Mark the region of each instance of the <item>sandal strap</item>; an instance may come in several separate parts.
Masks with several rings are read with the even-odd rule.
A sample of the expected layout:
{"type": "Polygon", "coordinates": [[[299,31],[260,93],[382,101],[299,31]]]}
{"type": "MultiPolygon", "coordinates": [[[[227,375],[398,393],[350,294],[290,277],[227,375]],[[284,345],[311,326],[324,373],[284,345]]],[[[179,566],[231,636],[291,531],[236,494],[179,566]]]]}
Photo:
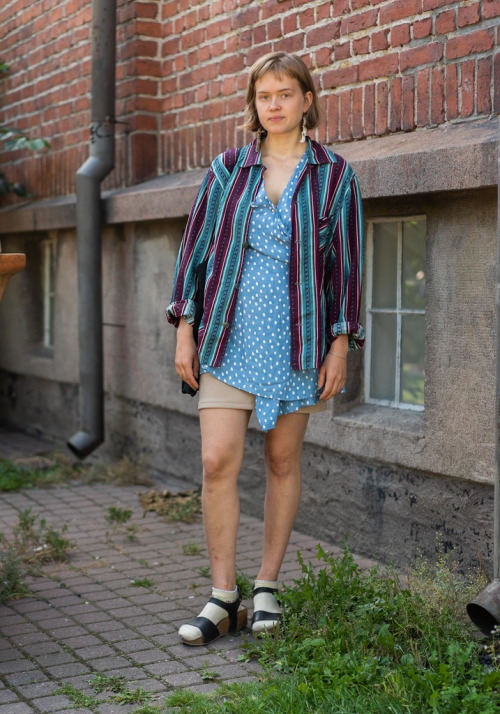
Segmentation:
{"type": "Polygon", "coordinates": [[[235,632],[237,628],[237,613],[242,599],[240,595],[239,595],[236,601],[229,603],[213,597],[209,599],[208,603],[209,602],[216,605],[221,608],[225,609],[228,614],[230,623],[229,626],[229,632],[235,632]]]}
{"type": "Polygon", "coordinates": [[[216,639],[220,636],[220,632],[218,628],[212,621],[207,618],[199,616],[189,622],[189,625],[199,628],[202,634],[204,642],[210,642],[216,639]]]}
{"type": "Polygon", "coordinates": [[[258,594],[266,592],[267,593],[275,594],[279,592],[277,588],[263,587],[257,587],[259,588],[254,588],[253,592],[253,596],[257,595],[258,594]]]}
{"type": "Polygon", "coordinates": [[[276,621],[281,620],[281,613],[275,613],[267,612],[262,610],[258,610],[253,613],[252,620],[252,625],[256,622],[267,620],[265,621],[276,621]]]}

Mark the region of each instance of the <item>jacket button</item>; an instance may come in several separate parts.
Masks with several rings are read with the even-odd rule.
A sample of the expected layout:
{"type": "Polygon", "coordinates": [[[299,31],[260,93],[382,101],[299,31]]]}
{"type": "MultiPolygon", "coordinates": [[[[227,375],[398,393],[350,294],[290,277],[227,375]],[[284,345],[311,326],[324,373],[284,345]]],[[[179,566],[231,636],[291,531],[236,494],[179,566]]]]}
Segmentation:
{"type": "Polygon", "coordinates": [[[249,243],[245,241],[243,244],[243,248],[245,249],[249,247],[249,243]]]}
{"type": "Polygon", "coordinates": [[[228,322],[224,322],[223,325],[224,328],[228,328],[230,327],[230,323],[228,322]]]}

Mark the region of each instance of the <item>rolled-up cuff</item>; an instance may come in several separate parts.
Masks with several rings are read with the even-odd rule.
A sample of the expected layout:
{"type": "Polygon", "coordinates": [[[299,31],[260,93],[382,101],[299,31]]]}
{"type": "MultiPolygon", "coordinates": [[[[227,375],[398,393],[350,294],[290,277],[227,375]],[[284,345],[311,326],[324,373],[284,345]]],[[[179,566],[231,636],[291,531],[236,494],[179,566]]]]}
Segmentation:
{"type": "Polygon", "coordinates": [[[333,325],[332,332],[332,336],[333,342],[339,335],[348,334],[349,350],[361,349],[364,345],[365,339],[365,331],[362,325],[356,322],[338,322],[333,325]]]}
{"type": "Polygon", "coordinates": [[[180,318],[184,317],[189,324],[193,324],[196,310],[196,303],[192,300],[184,300],[170,303],[165,309],[167,321],[177,327],[179,323],[180,318]]]}

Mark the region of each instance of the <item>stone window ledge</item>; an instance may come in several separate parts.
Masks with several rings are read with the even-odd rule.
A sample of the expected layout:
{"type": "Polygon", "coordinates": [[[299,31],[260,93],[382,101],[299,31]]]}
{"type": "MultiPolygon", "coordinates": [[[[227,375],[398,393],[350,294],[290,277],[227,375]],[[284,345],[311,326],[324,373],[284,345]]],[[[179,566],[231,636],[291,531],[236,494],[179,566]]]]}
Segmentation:
{"type": "MultiPolygon", "coordinates": [[[[359,177],[364,199],[369,199],[485,188],[497,185],[498,173],[497,164],[498,118],[487,120],[479,120],[404,133],[400,132],[387,136],[345,143],[330,147],[350,162],[359,177]]],[[[102,193],[105,221],[111,225],[151,220],[180,219],[186,218],[207,169],[195,169],[189,171],[163,175],[140,184],[102,193]]],[[[34,232],[53,229],[74,228],[76,224],[76,199],[74,195],[28,202],[0,210],[0,233],[34,232]]]]}
{"type": "Polygon", "coordinates": [[[369,404],[364,404],[333,417],[333,423],[352,428],[356,426],[366,428],[382,429],[387,432],[396,432],[410,436],[418,436],[420,437],[424,435],[424,412],[389,407],[369,404]]]}

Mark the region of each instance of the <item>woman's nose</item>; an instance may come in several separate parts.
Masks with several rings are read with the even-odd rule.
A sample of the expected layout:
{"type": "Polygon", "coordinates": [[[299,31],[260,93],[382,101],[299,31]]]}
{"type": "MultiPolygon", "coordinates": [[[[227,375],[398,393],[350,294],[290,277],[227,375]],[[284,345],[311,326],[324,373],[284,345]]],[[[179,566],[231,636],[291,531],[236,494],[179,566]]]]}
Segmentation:
{"type": "Polygon", "coordinates": [[[271,109],[274,109],[279,107],[279,97],[275,97],[271,98],[271,109]]]}

